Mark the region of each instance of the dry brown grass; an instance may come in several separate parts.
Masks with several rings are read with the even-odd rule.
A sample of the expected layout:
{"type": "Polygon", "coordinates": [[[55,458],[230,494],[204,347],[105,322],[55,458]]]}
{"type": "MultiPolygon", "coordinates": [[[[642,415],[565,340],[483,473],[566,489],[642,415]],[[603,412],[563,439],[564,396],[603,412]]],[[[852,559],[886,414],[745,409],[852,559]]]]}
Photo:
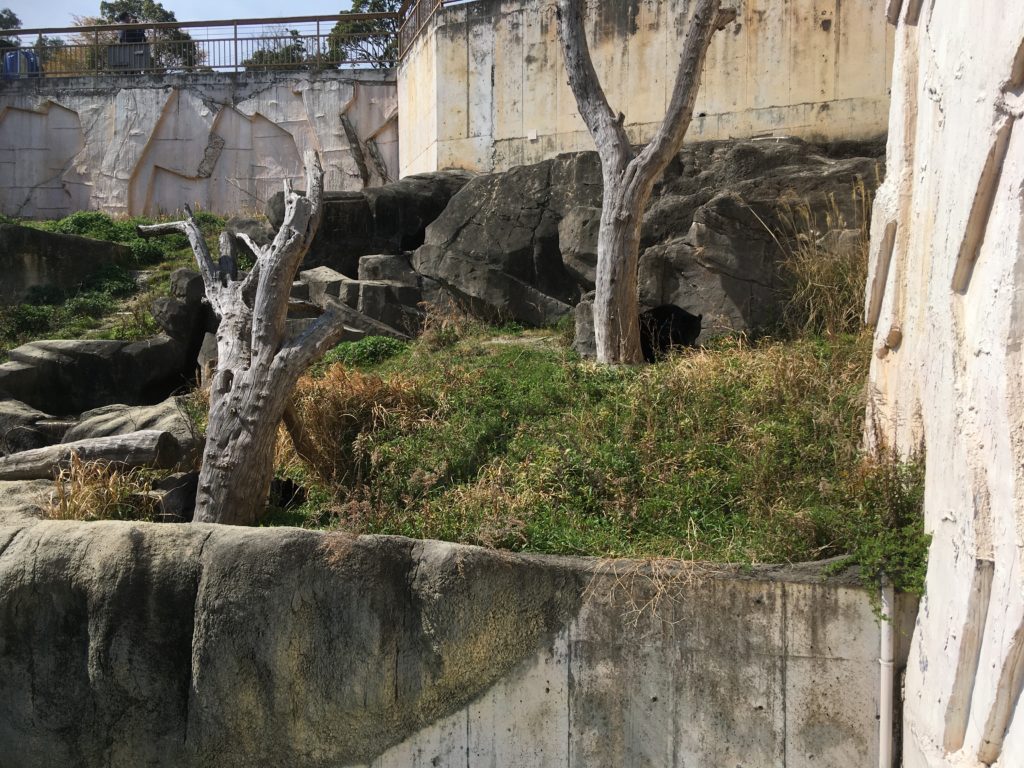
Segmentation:
{"type": "Polygon", "coordinates": [[[282,433],[278,443],[278,467],[287,466],[303,460],[322,481],[342,486],[354,487],[360,484],[370,458],[363,444],[368,436],[389,427],[404,428],[430,417],[432,400],[414,379],[393,375],[386,378],[347,369],[341,365],[333,365],[319,378],[305,376],[298,382],[293,398],[293,405],[309,449],[300,460],[290,440],[282,433]]]}
{"type": "Polygon", "coordinates": [[[660,557],[642,559],[625,559],[603,558],[598,560],[582,595],[583,602],[611,603],[623,606],[622,618],[625,624],[635,627],[646,618],[672,625],[680,622],[676,608],[686,602],[688,595],[700,588],[706,580],[729,571],[728,567],[711,563],[660,557]]]}
{"type": "Polygon", "coordinates": [[[471,312],[449,296],[436,303],[423,302],[420,306],[425,311],[419,341],[422,348],[435,351],[451,346],[470,335],[479,332],[486,327],[479,318],[474,317],[471,312]]]}
{"type": "Polygon", "coordinates": [[[778,211],[782,231],[771,233],[784,253],[781,265],[787,297],[783,311],[782,326],[791,334],[820,334],[857,333],[861,327],[868,265],[869,233],[872,194],[862,181],[852,187],[850,200],[844,206],[831,195],[823,213],[815,214],[807,202],[783,203],[778,211]]]}
{"type": "Polygon", "coordinates": [[[73,453],[69,466],[61,470],[55,479],[55,489],[50,498],[49,519],[90,521],[101,520],[153,520],[158,512],[158,500],[149,494],[149,484],[142,469],[123,470],[101,461],[84,461],[73,453]]]}

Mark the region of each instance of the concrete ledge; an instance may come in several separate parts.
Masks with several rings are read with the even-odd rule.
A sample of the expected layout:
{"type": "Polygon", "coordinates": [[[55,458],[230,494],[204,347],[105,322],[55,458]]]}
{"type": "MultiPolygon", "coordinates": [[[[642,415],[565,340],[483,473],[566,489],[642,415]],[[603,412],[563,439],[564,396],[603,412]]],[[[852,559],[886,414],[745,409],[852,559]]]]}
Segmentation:
{"type": "MultiPolygon", "coordinates": [[[[0,483],[0,755],[18,755],[17,766],[252,766],[442,766],[727,765],[846,766],[870,764],[877,748],[878,632],[866,594],[845,577],[824,580],[820,567],[695,570],[682,564],[533,556],[393,537],[357,537],[289,529],[239,529],[220,526],[50,522],[15,513],[29,501],[0,483]]],[[[913,606],[907,602],[901,615],[912,622],[913,606]]]]}

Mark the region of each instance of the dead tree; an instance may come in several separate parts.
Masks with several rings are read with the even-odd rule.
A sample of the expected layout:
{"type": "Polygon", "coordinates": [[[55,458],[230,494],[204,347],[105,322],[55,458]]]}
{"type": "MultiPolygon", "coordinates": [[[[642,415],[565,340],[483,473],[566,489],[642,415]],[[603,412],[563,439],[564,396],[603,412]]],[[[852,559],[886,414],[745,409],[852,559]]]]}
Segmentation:
{"type": "Polygon", "coordinates": [[[140,235],[149,236],[180,232],[188,237],[204,281],[206,297],[220,319],[217,335],[218,361],[211,383],[209,416],[194,521],[253,525],[265,511],[272,476],[276,433],[299,375],[338,340],[344,331],[342,316],[329,309],[303,332],[289,336],[286,324],[289,297],[293,278],[317,231],[322,214],[322,169],[315,152],[306,152],[307,194],[303,195],[286,188],[285,219],[271,244],[261,248],[242,233],[236,236],[258,256],[250,273],[240,277],[235,264],[236,243],[227,232],[220,233],[219,258],[215,263],[190,210],[183,221],[139,227],[140,235]]]}
{"type": "Polygon", "coordinates": [[[639,337],[639,311],[637,285],[640,233],[643,213],[657,179],[680,148],[691,119],[706,53],[714,33],[736,18],[735,10],[721,8],[721,0],[698,0],[686,37],[667,114],[652,142],[635,154],[624,128],[624,115],[612,111],[592,63],[584,27],[585,0],[557,0],[556,14],[566,70],[582,118],[593,137],[601,160],[603,179],[603,201],[599,232],[594,309],[595,336],[598,361],[606,363],[638,363],[643,361],[639,337]]]}

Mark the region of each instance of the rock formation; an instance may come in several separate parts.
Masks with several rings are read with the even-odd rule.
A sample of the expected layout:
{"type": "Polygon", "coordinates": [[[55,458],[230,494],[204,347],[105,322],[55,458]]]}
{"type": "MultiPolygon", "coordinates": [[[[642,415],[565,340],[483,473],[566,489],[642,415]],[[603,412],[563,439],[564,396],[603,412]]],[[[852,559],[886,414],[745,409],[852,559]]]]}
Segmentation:
{"type": "MultiPolygon", "coordinates": [[[[685,146],[657,186],[643,221],[640,268],[640,302],[646,308],[670,303],[704,316],[704,328],[711,332],[754,330],[775,320],[784,294],[778,270],[780,242],[792,233],[790,219],[797,208],[807,207],[812,228],[823,234],[829,212],[836,218],[831,227],[856,229],[862,225],[857,193],[869,194],[883,174],[875,142],[821,148],[796,140],[770,140],[698,143],[685,146]]],[[[413,255],[412,266],[485,315],[535,325],[553,323],[568,312],[593,285],[602,180],[596,153],[580,153],[473,179],[452,200],[441,216],[427,228],[426,241],[413,255]]]]}

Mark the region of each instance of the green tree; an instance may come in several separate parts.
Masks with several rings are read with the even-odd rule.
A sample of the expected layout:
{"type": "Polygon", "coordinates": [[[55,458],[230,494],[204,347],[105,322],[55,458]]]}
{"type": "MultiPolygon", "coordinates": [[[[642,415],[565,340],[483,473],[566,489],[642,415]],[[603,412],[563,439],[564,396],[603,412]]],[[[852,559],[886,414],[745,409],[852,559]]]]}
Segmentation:
{"type": "Polygon", "coordinates": [[[287,31],[281,30],[280,36],[274,39],[269,47],[255,50],[252,56],[242,61],[243,65],[248,71],[281,68],[300,69],[308,67],[307,58],[307,51],[298,30],[292,29],[287,31]]]}
{"type": "MultiPolygon", "coordinates": [[[[9,8],[0,9],[0,31],[6,31],[15,30],[21,28],[22,23],[18,16],[9,8]]],[[[0,37],[0,49],[5,48],[14,48],[19,47],[19,41],[15,38],[0,37]]]]}
{"type": "MultiPolygon", "coordinates": [[[[153,60],[156,66],[168,69],[192,69],[202,62],[203,56],[189,34],[177,29],[158,29],[151,41],[153,60]]],[[[100,14],[104,23],[109,24],[118,23],[118,18],[125,14],[141,23],[161,23],[178,21],[174,13],[164,8],[162,4],[154,0],[105,0],[100,3],[100,14]]]]}
{"type": "Polygon", "coordinates": [[[399,24],[397,14],[402,4],[400,0],[353,0],[351,10],[340,12],[344,14],[367,14],[390,13],[395,17],[370,20],[362,19],[340,20],[328,36],[327,60],[338,63],[367,63],[376,68],[388,68],[395,65],[398,55],[398,38],[399,24]]]}

